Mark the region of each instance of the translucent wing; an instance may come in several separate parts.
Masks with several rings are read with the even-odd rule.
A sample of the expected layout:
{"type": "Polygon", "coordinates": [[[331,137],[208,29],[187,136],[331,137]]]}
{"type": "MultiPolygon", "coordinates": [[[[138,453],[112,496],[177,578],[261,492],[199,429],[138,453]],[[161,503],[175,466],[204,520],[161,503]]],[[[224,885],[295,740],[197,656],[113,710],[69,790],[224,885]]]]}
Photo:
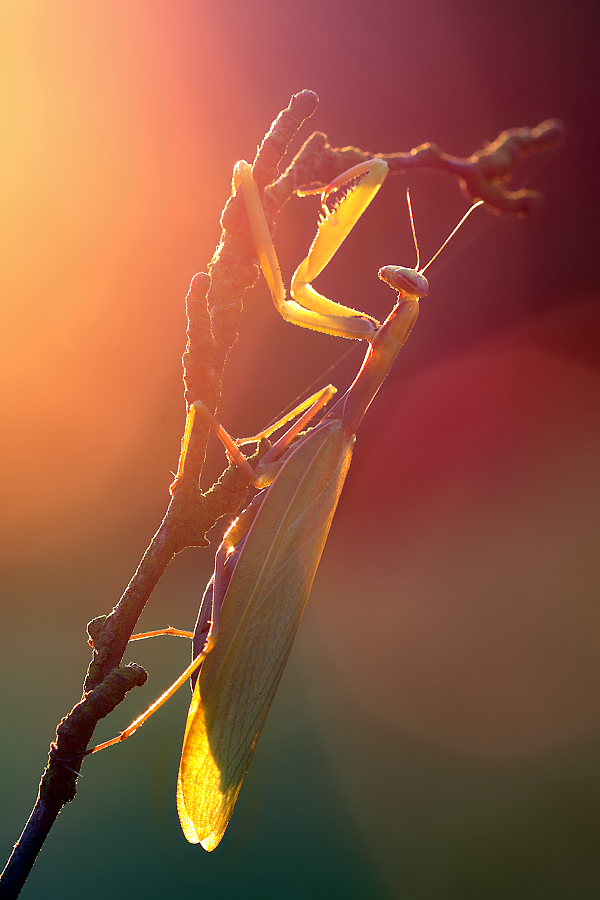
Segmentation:
{"type": "Polygon", "coordinates": [[[338,420],[314,431],[291,454],[271,487],[246,539],[246,544],[231,580],[222,609],[218,641],[204,663],[194,691],[187,722],[177,788],[178,811],[186,839],[211,851],[220,842],[231,815],[244,777],[286,663],[312,584],[351,459],[354,437],[349,437],[338,420]]]}

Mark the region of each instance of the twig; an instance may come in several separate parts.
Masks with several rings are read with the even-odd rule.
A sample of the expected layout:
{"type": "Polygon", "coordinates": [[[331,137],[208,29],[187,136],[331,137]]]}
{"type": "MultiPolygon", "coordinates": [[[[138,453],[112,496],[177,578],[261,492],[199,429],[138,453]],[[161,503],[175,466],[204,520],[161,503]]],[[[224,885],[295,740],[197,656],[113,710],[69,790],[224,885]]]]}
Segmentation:
{"type": "Polygon", "coordinates": [[[307,140],[286,171],[267,191],[271,214],[276,214],[293,193],[301,194],[321,190],[343,172],[353,166],[376,157],[386,159],[391,173],[399,174],[412,169],[439,169],[457,178],[465,196],[472,202],[482,199],[493,212],[526,215],[543,197],[538,191],[508,190],[508,184],[520,161],[534,153],[556,148],[564,141],[565,128],[560,120],[550,119],[533,128],[513,128],[502,132],[495,141],[467,158],[456,157],[443,152],[434,143],[425,143],[410,151],[390,154],[366,152],[354,147],[334,148],[329,145],[326,134],[316,132],[307,140]]]}
{"type": "MultiPolygon", "coordinates": [[[[192,431],[184,475],[177,480],[167,512],[119,603],[110,614],[93,620],[88,627],[93,654],[85,682],[83,700],[61,721],[40,786],[37,802],[0,880],[0,898],[16,898],[60,809],[75,796],[77,775],[98,719],[110,713],[132,687],[146,682],[146,673],[138,666],[119,667],[126,646],[148,598],[173,556],[188,546],[208,546],[206,533],[220,517],[239,513],[248,488],[237,468],[229,468],[205,495],[199,491],[199,478],[204,461],[208,431],[201,425],[192,431]]],[[[465,160],[447,155],[429,143],[407,153],[373,154],[351,147],[332,149],[322,133],[313,133],[283,175],[277,178],[282,157],[303,122],[314,113],[319,98],[309,90],[297,94],[275,120],[258,151],[252,168],[259,188],[266,188],[263,201],[271,223],[290,195],[326,185],[348,167],[377,155],[386,159],[393,173],[413,168],[438,168],[456,177],[469,197],[482,199],[495,211],[525,214],[540,196],[531,191],[509,191],[507,185],[517,163],[529,154],[558,145],[563,134],[562,124],[552,120],[532,129],[514,129],[502,133],[494,143],[465,160]]],[[[192,281],[186,301],[189,337],[183,360],[186,404],[199,399],[214,413],[220,396],[222,374],[227,354],[236,339],[243,294],[256,280],[258,272],[242,200],[232,195],[222,212],[222,237],[209,267],[210,275],[199,273],[192,281]]]]}

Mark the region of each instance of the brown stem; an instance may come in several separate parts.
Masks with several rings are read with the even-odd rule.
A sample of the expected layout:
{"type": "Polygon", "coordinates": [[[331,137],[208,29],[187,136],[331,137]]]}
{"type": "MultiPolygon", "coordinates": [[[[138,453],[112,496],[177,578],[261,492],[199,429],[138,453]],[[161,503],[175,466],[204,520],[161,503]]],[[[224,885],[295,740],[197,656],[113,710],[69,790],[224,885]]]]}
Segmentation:
{"type": "MultiPolygon", "coordinates": [[[[131,687],[141,682],[140,667],[117,669],[136,623],[152,591],[174,555],[188,546],[207,546],[206,533],[222,515],[238,513],[247,492],[247,484],[236,469],[229,468],[205,496],[200,493],[198,480],[203,463],[207,438],[207,429],[199,428],[192,434],[184,478],[180,479],[163,520],[120,601],[108,616],[95,619],[88,626],[94,649],[84,686],[84,698],[60,723],[33,811],[0,879],[0,898],[17,897],[61,808],[75,796],[75,783],[83,755],[92,736],[96,722],[110,710],[93,700],[115,679],[125,679],[127,686],[122,695],[111,690],[116,706],[131,687]],[[65,735],[69,735],[67,753],[64,749],[65,735]]],[[[211,265],[211,276],[201,273],[193,278],[186,300],[188,316],[188,341],[183,360],[186,402],[201,399],[214,412],[220,395],[221,377],[227,353],[235,340],[243,292],[256,281],[257,274],[247,233],[245,215],[239,200],[231,198],[222,214],[223,234],[211,265]],[[206,300],[209,287],[210,313],[206,300]]],[[[280,113],[263,141],[255,162],[264,179],[272,180],[278,173],[279,164],[288,144],[306,117],[314,112],[318,99],[314,93],[305,91],[293,97],[288,108],[280,113]]]]}
{"type": "Polygon", "coordinates": [[[502,132],[495,141],[467,158],[456,157],[443,152],[434,143],[426,143],[408,152],[387,153],[373,153],[353,147],[331,148],[324,133],[316,132],[307,140],[284,174],[268,190],[271,214],[275,214],[293,194],[322,189],[347,169],[361,162],[377,157],[385,159],[392,173],[397,174],[413,169],[438,169],[456,177],[464,193],[471,202],[481,199],[495,212],[525,215],[542,197],[537,191],[509,190],[508,183],[521,160],[536,152],[544,151],[558,147],[564,139],[565,129],[561,120],[550,119],[533,128],[513,128],[502,132]]]}
{"type": "Polygon", "coordinates": [[[63,806],[75,797],[76,782],[82,760],[82,756],[93,734],[97,721],[113,711],[132,687],[144,684],[148,676],[141,667],[132,664],[125,667],[114,669],[95,690],[86,695],[58,725],[56,741],[52,744],[48,762],[40,783],[37,801],[2,875],[0,883],[0,897],[4,900],[12,900],[17,897],[52,826],[63,806]]]}
{"type": "MultiPolygon", "coordinates": [[[[207,546],[206,533],[221,516],[239,512],[248,487],[237,469],[228,469],[206,495],[199,491],[199,476],[203,466],[208,430],[201,425],[192,432],[184,475],[179,478],[164,518],[120,601],[108,616],[95,619],[87,626],[94,650],[84,686],[84,697],[60,723],[40,786],[37,802],[0,880],[0,898],[16,898],[60,809],[75,796],[75,785],[82,759],[97,721],[119,704],[129,689],[146,681],[146,673],[138,666],[119,667],[126,646],[145,603],[173,556],[188,546],[207,546]]],[[[318,99],[312,91],[304,91],[293,96],[289,106],[279,114],[264,139],[252,166],[259,188],[265,188],[264,205],[271,222],[292,193],[326,185],[348,167],[377,155],[386,159],[394,173],[413,168],[437,168],[457,177],[464,192],[472,199],[482,198],[493,210],[525,214],[540,195],[532,191],[509,191],[507,185],[519,161],[534,152],[556,146],[562,138],[563,126],[553,119],[533,129],[521,128],[503,132],[495,142],[464,160],[444,153],[430,143],[406,153],[374,154],[351,147],[332,149],[323,134],[313,133],[283,175],[277,178],[281,159],[302,123],[315,111],[318,99]]],[[[237,327],[244,291],[255,282],[258,272],[242,199],[233,195],[222,212],[222,236],[209,267],[210,275],[201,272],[193,278],[186,301],[188,320],[188,340],[183,360],[186,405],[200,399],[214,413],[220,396],[222,374],[227,354],[237,337],[237,327]]]]}

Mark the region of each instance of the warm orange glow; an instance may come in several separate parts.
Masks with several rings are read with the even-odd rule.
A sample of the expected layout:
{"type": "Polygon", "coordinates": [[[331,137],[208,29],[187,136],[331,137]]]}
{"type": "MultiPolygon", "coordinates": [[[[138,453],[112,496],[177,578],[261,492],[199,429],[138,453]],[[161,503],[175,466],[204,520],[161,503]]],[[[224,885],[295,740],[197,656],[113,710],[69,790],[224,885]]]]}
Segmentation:
{"type": "MultiPolygon", "coordinates": [[[[127,470],[163,400],[166,385],[180,380],[179,358],[184,345],[183,299],[191,276],[209,260],[218,230],[218,221],[231,163],[219,160],[218,121],[213,110],[200,108],[178,43],[184,26],[168,9],[141,4],[73,4],[63,0],[48,4],[39,1],[7,5],[0,31],[0,78],[3,112],[3,138],[0,160],[1,382],[5,390],[1,468],[8,476],[2,494],[8,528],[1,540],[14,552],[22,538],[45,544],[57,536],[57,521],[74,517],[79,521],[98,514],[98,501],[115,480],[127,478],[127,470]],[[223,181],[203,175],[223,170],[223,181]]],[[[202,14],[203,41],[215,28],[202,14]]]]}

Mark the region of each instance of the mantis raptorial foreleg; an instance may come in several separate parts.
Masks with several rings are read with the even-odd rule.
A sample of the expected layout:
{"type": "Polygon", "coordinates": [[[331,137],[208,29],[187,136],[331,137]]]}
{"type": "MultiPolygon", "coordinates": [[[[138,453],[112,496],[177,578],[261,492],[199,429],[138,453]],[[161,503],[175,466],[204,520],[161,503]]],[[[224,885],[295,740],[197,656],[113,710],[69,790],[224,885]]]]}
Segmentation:
{"type": "MultiPolygon", "coordinates": [[[[376,158],[345,171],[326,187],[322,194],[322,211],[317,232],[307,256],[295,270],[290,289],[292,300],[287,299],[276,254],[267,224],[257,186],[248,163],[240,160],[235,166],[233,180],[234,191],[241,185],[258,260],[271,291],[275,305],[284,319],[299,326],[341,337],[366,340],[372,344],[379,332],[380,322],[367,314],[331,301],[316,291],[311,283],[325,268],[377,193],[388,173],[388,166],[384,159],[376,158]],[[327,196],[357,178],[361,179],[347,191],[337,206],[330,210],[326,204],[327,196]]],[[[413,295],[424,296],[428,288],[423,274],[475,208],[483,204],[482,199],[474,203],[436,253],[423,268],[419,269],[419,252],[408,191],[407,199],[417,258],[415,269],[397,266],[383,266],[379,272],[379,277],[404,296],[413,295]]]]}
{"type": "Polygon", "coordinates": [[[317,233],[307,256],[296,269],[290,288],[291,300],[287,299],[275,250],[271,239],[259,193],[248,162],[240,161],[236,164],[233,181],[234,189],[242,187],[250,225],[260,265],[270,288],[276,308],[285,320],[297,325],[341,337],[370,340],[380,326],[378,321],[364,313],[337,303],[323,296],[313,288],[311,282],[323,271],[379,190],[388,172],[388,166],[384,159],[376,158],[345,171],[323,191],[323,205],[317,233]],[[336,207],[330,210],[324,203],[328,195],[359,176],[360,181],[348,191],[336,207]]]}

